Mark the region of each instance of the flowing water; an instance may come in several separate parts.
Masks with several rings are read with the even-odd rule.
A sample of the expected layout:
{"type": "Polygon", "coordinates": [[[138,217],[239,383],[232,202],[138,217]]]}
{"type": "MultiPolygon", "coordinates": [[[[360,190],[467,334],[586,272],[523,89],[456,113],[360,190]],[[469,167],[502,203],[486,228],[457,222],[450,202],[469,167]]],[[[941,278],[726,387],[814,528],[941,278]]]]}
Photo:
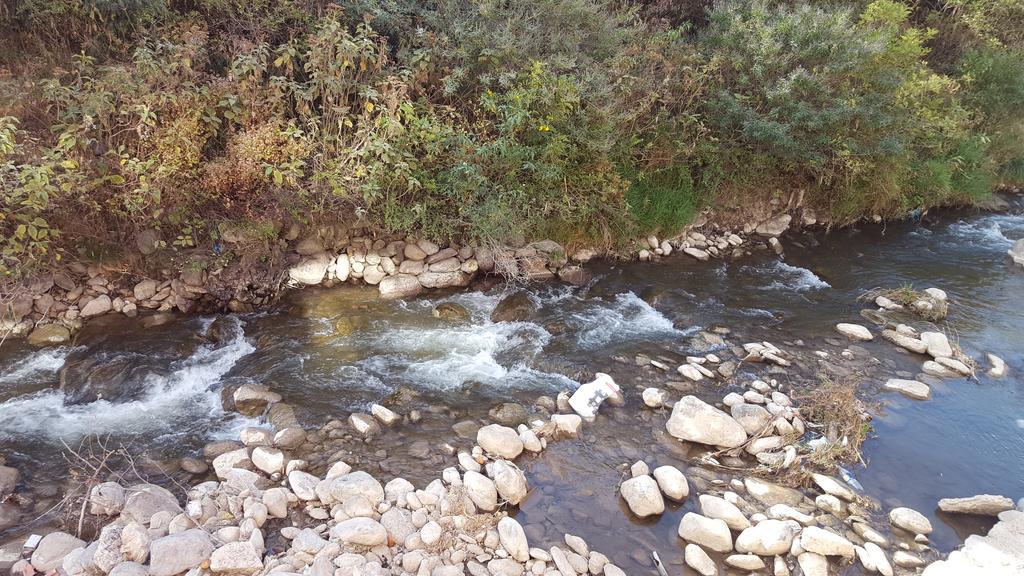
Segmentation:
{"type": "MultiPolygon", "coordinates": [[[[700,263],[682,254],[654,263],[602,263],[590,267],[595,279],[588,286],[533,285],[528,290],[539,311],[528,322],[491,324],[489,315],[504,294],[502,285],[487,290],[431,295],[411,301],[384,302],[370,288],[305,289],[271,312],[228,317],[225,333],[214,343],[202,337],[213,318],[179,318],[160,324],[112,317],[91,322],[70,347],[36,350],[8,341],[0,349],[0,453],[25,476],[24,486],[62,483],[62,450],[95,433],[156,461],[197,453],[210,440],[236,438],[239,428],[259,422],[222,409],[221,390],[245,383],[265,383],[295,407],[302,422],[313,428],[401,392],[400,412],[419,407],[426,415],[419,425],[403,425],[352,451],[352,460],[379,476],[402,475],[421,485],[455,462],[440,446],[469,447],[450,427],[460,419],[488,423],[488,410],[502,401],[531,405],[537,397],[577,386],[598,371],[611,373],[630,398],[625,408],[605,408],[579,440],[554,442],[542,456],[519,458],[534,490],[517,513],[534,545],[551,545],[566,532],[580,535],[633,574],[653,574],[648,552],[655,550],[679,573],[682,547],[675,533],[681,515],[698,507],[694,497],[652,521],[633,518],[615,493],[625,465],[642,458],[653,467],[670,463],[684,469],[695,485],[731,479],[726,473],[702,470],[688,462],[697,452],[664,434],[665,413],[642,409],[637,390],[680,378],[633,362],[638,353],[678,363],[698,345],[694,335],[707,327],[728,326],[732,343],[767,340],[795,352],[827,351],[835,357],[849,343],[836,341],[835,322],[861,321],[859,295],[873,287],[940,286],[952,299],[950,322],[964,350],[978,360],[991,351],[1007,361],[1008,377],[947,380],[933,387],[932,400],[919,402],[877,390],[885,378],[917,373],[922,360],[879,340],[854,351],[878,359],[863,390],[878,402],[873,435],[864,448],[865,465],[849,467],[869,495],[887,509],[900,504],[920,510],[933,520],[932,545],[946,553],[968,536],[991,525],[982,519],[944,516],[936,511],[937,499],[987,493],[1024,497],[1024,271],[1005,255],[1013,240],[1024,237],[1024,217],[1019,209],[1006,215],[949,214],[927,225],[880,225],[786,238],[783,258],[762,252],[741,260],[700,263]],[[61,368],[90,360],[115,365],[123,379],[114,397],[78,404],[58,388],[61,368]],[[463,305],[471,317],[463,323],[433,317],[432,308],[443,300],[463,305]]],[[[686,391],[716,401],[739,385],[693,384],[686,391]]],[[[744,366],[734,381],[746,382],[767,369],[763,366],[744,366]]],[[[787,387],[806,391],[809,379],[777,374],[787,387]]],[[[23,534],[31,525],[7,529],[8,537],[23,534]]]]}

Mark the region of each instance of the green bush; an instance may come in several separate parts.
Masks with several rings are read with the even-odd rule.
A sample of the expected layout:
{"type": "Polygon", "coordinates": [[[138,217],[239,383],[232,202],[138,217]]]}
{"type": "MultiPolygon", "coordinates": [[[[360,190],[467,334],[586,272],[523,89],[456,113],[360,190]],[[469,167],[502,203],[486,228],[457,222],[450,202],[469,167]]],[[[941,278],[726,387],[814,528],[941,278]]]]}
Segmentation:
{"type": "Polygon", "coordinates": [[[867,4],[769,0],[679,1],[546,0],[531,2],[233,0],[19,0],[0,9],[0,86],[0,181],[4,188],[2,265],[13,274],[88,244],[128,244],[137,229],[157,226],[173,248],[188,248],[218,237],[221,222],[358,219],[390,231],[502,241],[523,237],[615,243],[648,233],[675,234],[705,205],[753,209],[794,190],[819,213],[840,220],[981,199],[996,182],[1019,182],[1024,171],[1024,62],[1015,14],[1024,13],[1019,0],[953,0],[925,5],[879,0],[867,4]]]}

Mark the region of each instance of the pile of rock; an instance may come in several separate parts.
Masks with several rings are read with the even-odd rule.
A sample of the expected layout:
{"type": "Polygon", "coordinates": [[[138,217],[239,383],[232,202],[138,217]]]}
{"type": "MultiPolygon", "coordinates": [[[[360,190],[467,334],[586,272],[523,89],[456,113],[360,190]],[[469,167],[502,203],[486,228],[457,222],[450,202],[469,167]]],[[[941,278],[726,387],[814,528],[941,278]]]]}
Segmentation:
{"type": "MultiPolygon", "coordinates": [[[[308,473],[308,462],[291,456],[295,441],[286,440],[285,430],[251,428],[241,431],[242,447],[209,454],[216,479],[189,488],[184,507],[167,489],[148,484],[125,486],[109,481],[94,487],[89,498],[90,514],[114,517],[90,544],[63,532],[47,533],[30,557],[13,567],[16,574],[30,574],[61,570],[68,575],[167,576],[184,573],[241,574],[409,575],[452,576],[468,573],[478,576],[564,575],[599,574],[623,576],[624,572],[578,537],[565,534],[564,543],[545,549],[531,546],[521,525],[503,511],[504,506],[522,503],[528,492],[526,477],[512,461],[525,451],[541,451],[548,436],[577,434],[582,420],[577,415],[554,415],[549,422],[535,422],[518,430],[499,425],[484,426],[477,432],[477,444],[471,451],[458,453],[459,468],[449,468],[421,490],[399,477],[385,484],[339,460],[321,477],[308,473]]],[[[373,411],[382,424],[395,413],[373,411]]]]}
{"type": "Polygon", "coordinates": [[[547,280],[557,277],[570,282],[582,282],[585,276],[579,265],[597,254],[587,250],[573,255],[572,264],[564,247],[551,240],[538,241],[515,248],[452,245],[444,247],[425,239],[410,238],[389,240],[360,236],[344,240],[344,245],[325,246],[318,236],[305,239],[298,243],[296,250],[300,258],[288,271],[292,284],[301,286],[322,285],[329,286],[351,280],[377,286],[382,296],[390,298],[414,297],[424,289],[467,286],[478,273],[497,273],[505,276],[533,280],[547,280]]]}
{"type": "Polygon", "coordinates": [[[672,239],[659,240],[656,236],[648,236],[638,252],[638,258],[642,261],[650,260],[662,256],[667,256],[677,250],[682,252],[700,261],[706,261],[712,258],[720,258],[730,254],[734,257],[739,257],[745,254],[741,247],[748,241],[737,233],[728,232],[722,233],[704,233],[697,231],[689,231],[672,239]]]}

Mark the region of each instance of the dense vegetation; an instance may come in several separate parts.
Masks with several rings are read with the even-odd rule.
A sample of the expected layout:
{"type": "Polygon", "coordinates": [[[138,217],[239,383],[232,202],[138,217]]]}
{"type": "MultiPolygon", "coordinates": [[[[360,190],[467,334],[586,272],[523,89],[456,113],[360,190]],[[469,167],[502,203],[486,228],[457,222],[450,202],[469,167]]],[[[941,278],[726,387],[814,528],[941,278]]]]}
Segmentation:
{"type": "Polygon", "coordinates": [[[980,199],[997,184],[1024,181],[1024,0],[926,0],[912,5],[893,0],[844,3],[760,0],[540,0],[528,2],[497,0],[9,0],[0,7],[0,184],[2,191],[0,271],[11,274],[70,252],[122,246],[143,228],[158,228],[168,246],[186,248],[215,241],[226,222],[271,238],[283,221],[364,221],[388,231],[503,241],[524,236],[613,243],[649,232],[673,233],[711,202],[742,210],[791,197],[836,221],[980,199]]]}

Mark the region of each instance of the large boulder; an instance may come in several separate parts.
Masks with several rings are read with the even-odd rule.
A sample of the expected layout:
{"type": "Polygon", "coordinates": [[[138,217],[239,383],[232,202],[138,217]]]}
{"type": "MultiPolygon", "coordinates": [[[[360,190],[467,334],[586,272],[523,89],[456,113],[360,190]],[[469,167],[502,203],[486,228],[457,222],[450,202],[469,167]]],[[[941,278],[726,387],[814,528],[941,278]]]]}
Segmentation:
{"type": "Polygon", "coordinates": [[[101,315],[107,313],[112,309],[112,302],[109,296],[102,294],[84,304],[80,311],[80,316],[83,318],[88,318],[101,315]]]}
{"type": "Polygon", "coordinates": [[[688,512],[683,517],[678,528],[678,535],[688,542],[722,553],[733,551],[733,544],[730,530],[727,524],[719,519],[711,519],[696,513],[688,512]]]}
{"type": "Polygon", "coordinates": [[[305,258],[289,269],[289,276],[292,281],[298,284],[305,285],[316,285],[322,282],[327,273],[328,268],[332,260],[328,255],[322,253],[314,256],[305,258]]]}
{"type": "MultiPolygon", "coordinates": [[[[329,501],[323,502],[326,504],[341,503],[353,496],[363,496],[375,507],[384,501],[384,489],[380,482],[364,471],[355,471],[329,480],[329,484],[326,493],[329,501]]],[[[324,495],[320,495],[322,500],[324,495]]]]}
{"type": "Polygon", "coordinates": [[[746,441],[747,435],[742,425],[727,414],[694,396],[685,396],[676,403],[666,426],[667,431],[674,437],[687,441],[729,448],[738,447],[746,441]]]}
{"type": "Polygon", "coordinates": [[[129,495],[121,512],[121,516],[129,520],[133,520],[147,527],[151,518],[159,512],[167,512],[174,516],[181,513],[182,509],[174,495],[166,489],[152,484],[140,484],[129,487],[127,491],[129,495]]]}
{"type": "Polygon", "coordinates": [[[477,431],[477,442],[485,452],[504,458],[513,459],[523,451],[524,445],[517,432],[511,428],[497,424],[492,424],[481,428],[477,431]]]}
{"type": "Polygon", "coordinates": [[[241,575],[254,574],[263,568],[262,558],[259,552],[250,541],[228,543],[214,551],[210,558],[210,570],[215,573],[223,573],[235,575],[241,575]]]}
{"type": "Polygon", "coordinates": [[[386,544],[388,539],[388,532],[381,524],[371,518],[357,517],[340,522],[331,529],[330,538],[345,544],[352,544],[362,546],[377,546],[386,544]]]}
{"type": "Polygon", "coordinates": [[[781,235],[789,228],[792,218],[789,214],[781,214],[760,223],[756,228],[756,233],[762,236],[772,237],[781,235]]]}
{"type": "Polygon", "coordinates": [[[416,275],[408,274],[397,274],[382,279],[378,285],[378,289],[381,297],[388,299],[407,298],[413,297],[422,292],[423,287],[416,275]]]}
{"type": "Polygon", "coordinates": [[[150,576],[173,576],[199,566],[211,558],[214,549],[210,536],[201,529],[190,529],[154,540],[150,549],[150,576]]]}
{"type": "Polygon", "coordinates": [[[473,276],[460,270],[450,271],[439,271],[429,270],[422,273],[417,277],[421,285],[426,288],[447,288],[468,286],[473,276]]]}

